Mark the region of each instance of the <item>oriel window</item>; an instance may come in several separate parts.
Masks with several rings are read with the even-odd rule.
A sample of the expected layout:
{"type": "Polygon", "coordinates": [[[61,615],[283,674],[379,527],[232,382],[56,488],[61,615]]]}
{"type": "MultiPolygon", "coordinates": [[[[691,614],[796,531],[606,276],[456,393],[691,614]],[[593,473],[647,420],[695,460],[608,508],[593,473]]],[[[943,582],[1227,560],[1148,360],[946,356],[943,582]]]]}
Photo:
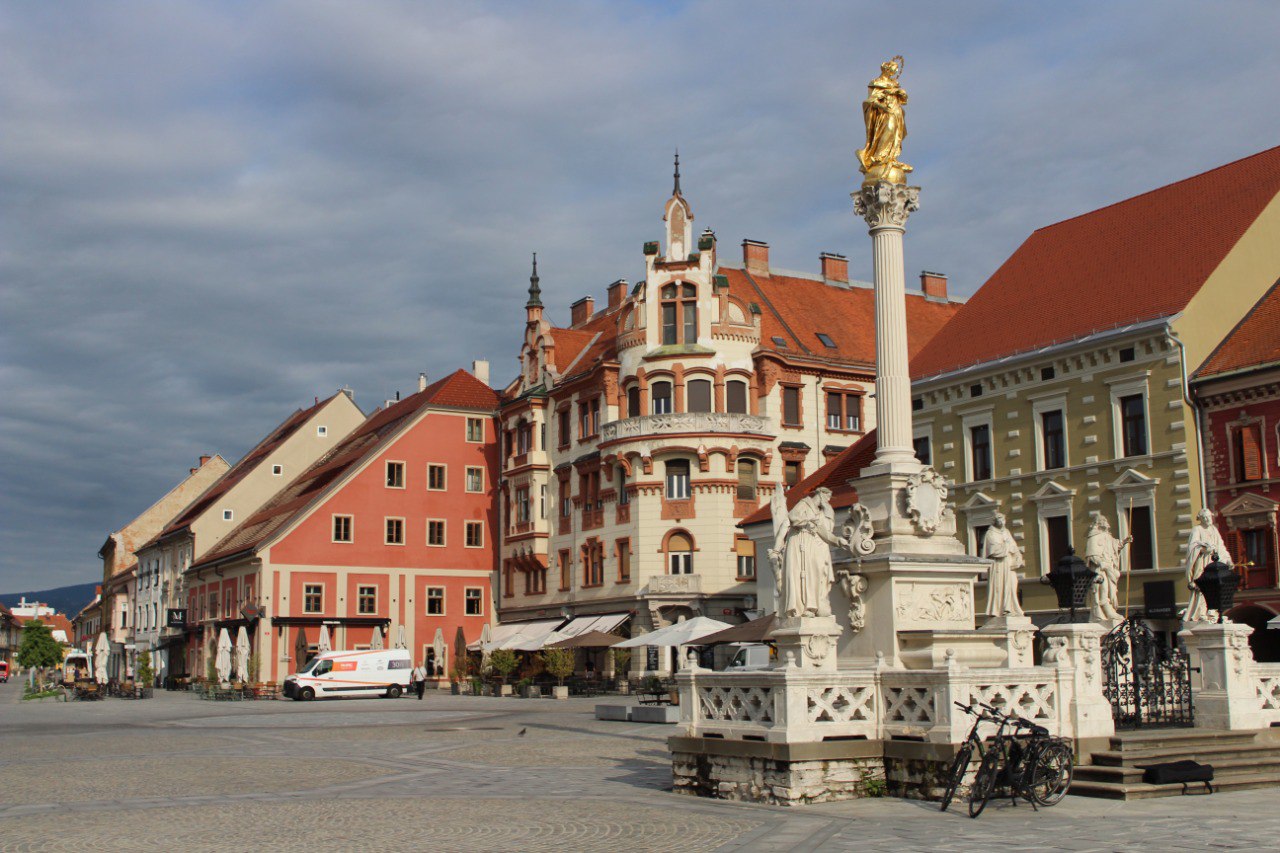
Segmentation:
{"type": "Polygon", "coordinates": [[[697,343],[697,288],[691,284],[668,284],[661,290],[662,345],[689,344],[697,343]]]}

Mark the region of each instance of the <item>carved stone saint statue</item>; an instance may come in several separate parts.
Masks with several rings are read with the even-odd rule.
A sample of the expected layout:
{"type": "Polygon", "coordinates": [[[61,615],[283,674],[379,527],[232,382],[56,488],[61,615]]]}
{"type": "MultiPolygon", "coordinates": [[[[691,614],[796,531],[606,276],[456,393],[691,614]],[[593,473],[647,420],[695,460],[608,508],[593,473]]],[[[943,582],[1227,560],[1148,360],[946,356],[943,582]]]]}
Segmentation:
{"type": "Polygon", "coordinates": [[[1109,520],[1100,513],[1096,513],[1087,536],[1084,559],[1087,565],[1098,573],[1098,578],[1090,592],[1090,604],[1091,618],[1095,621],[1118,621],[1124,619],[1119,610],[1119,583],[1121,578],[1123,550],[1132,540],[1130,536],[1121,541],[1112,535],[1109,520]]]}
{"type": "Polygon", "coordinates": [[[834,533],[834,512],[829,502],[831,490],[821,487],[802,499],[787,513],[781,494],[776,492],[774,509],[775,548],[770,550],[769,555],[775,567],[775,584],[779,602],[778,611],[780,617],[831,616],[829,594],[834,581],[831,546],[850,548],[849,542],[834,533]]]}
{"type": "Polygon", "coordinates": [[[986,614],[993,617],[1022,616],[1023,611],[1018,600],[1018,569],[1025,565],[1024,557],[1013,536],[1006,526],[1004,514],[997,512],[994,516],[993,522],[984,535],[982,546],[982,554],[993,561],[988,577],[988,593],[986,614]]]}
{"type": "Polygon", "coordinates": [[[902,184],[913,167],[899,161],[906,132],[904,109],[908,96],[898,83],[903,65],[902,57],[898,56],[881,64],[881,74],[868,84],[868,95],[862,106],[866,130],[866,146],[858,152],[861,172],[865,175],[864,185],[882,181],[902,184]]]}
{"type": "Polygon", "coordinates": [[[1215,524],[1212,510],[1203,509],[1197,514],[1196,523],[1188,539],[1186,554],[1186,581],[1191,592],[1188,604],[1182,616],[1184,622],[1198,622],[1211,621],[1217,616],[1210,611],[1204,598],[1194,583],[1217,554],[1218,560],[1229,566],[1234,566],[1231,556],[1215,524]]]}

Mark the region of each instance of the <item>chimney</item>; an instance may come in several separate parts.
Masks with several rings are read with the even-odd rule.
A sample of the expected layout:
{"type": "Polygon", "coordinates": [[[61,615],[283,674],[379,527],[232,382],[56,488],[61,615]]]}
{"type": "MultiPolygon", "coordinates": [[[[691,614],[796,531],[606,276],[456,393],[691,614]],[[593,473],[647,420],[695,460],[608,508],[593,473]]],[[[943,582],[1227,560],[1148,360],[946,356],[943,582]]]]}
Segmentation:
{"type": "Polygon", "coordinates": [[[769,244],[759,241],[747,239],[742,242],[744,265],[748,272],[758,273],[769,276],[769,244]]]}
{"type": "Polygon", "coordinates": [[[427,386],[427,374],[424,372],[420,372],[418,378],[418,391],[420,392],[425,390],[427,386]]]}
{"type": "Polygon", "coordinates": [[[927,271],[922,271],[920,275],[921,289],[926,297],[942,300],[948,300],[947,279],[946,274],[927,271]]]}
{"type": "Polygon", "coordinates": [[[199,466],[202,467],[211,460],[212,456],[208,455],[201,455],[199,458],[199,466]]]}
{"type": "Polygon", "coordinates": [[[589,321],[593,315],[594,301],[593,297],[589,296],[585,296],[570,305],[571,315],[571,328],[575,328],[589,321]]]}
{"type": "Polygon", "coordinates": [[[627,279],[618,279],[607,287],[607,308],[613,309],[622,303],[626,297],[629,285],[627,279]]]}
{"type": "Polygon", "coordinates": [[[833,253],[824,252],[820,254],[821,272],[824,280],[847,284],[849,280],[848,269],[848,261],[845,256],[833,253]]]}
{"type": "Polygon", "coordinates": [[[472,374],[481,382],[487,386],[490,384],[490,363],[486,360],[475,360],[472,364],[472,374]]]}

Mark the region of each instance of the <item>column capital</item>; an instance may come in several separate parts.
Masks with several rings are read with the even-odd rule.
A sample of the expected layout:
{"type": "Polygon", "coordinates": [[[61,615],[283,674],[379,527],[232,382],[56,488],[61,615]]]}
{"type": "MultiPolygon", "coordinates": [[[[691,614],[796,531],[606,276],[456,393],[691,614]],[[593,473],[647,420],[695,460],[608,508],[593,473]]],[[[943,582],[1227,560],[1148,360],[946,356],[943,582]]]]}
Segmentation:
{"type": "Polygon", "coordinates": [[[904,229],[908,215],[918,209],[920,187],[882,181],[863,185],[851,195],[856,213],[863,217],[872,231],[884,228],[904,229]]]}

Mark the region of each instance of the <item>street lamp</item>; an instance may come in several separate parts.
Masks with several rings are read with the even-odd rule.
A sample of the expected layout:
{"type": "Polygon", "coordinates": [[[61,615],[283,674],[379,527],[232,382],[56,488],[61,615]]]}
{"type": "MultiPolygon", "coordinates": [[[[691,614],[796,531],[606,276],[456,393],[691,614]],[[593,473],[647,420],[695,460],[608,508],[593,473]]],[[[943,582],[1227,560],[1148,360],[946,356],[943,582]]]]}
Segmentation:
{"type": "Polygon", "coordinates": [[[1241,579],[1227,564],[1220,562],[1218,554],[1214,552],[1209,563],[1194,583],[1204,597],[1207,607],[1218,612],[1218,622],[1223,623],[1225,612],[1233,606],[1235,594],[1241,579]]]}
{"type": "Polygon", "coordinates": [[[1070,622],[1076,622],[1076,610],[1085,607],[1089,587],[1097,581],[1097,572],[1089,568],[1083,559],[1075,555],[1074,547],[1069,547],[1066,553],[1047,574],[1041,578],[1041,583],[1051,585],[1056,593],[1059,609],[1070,609],[1070,622]]]}

